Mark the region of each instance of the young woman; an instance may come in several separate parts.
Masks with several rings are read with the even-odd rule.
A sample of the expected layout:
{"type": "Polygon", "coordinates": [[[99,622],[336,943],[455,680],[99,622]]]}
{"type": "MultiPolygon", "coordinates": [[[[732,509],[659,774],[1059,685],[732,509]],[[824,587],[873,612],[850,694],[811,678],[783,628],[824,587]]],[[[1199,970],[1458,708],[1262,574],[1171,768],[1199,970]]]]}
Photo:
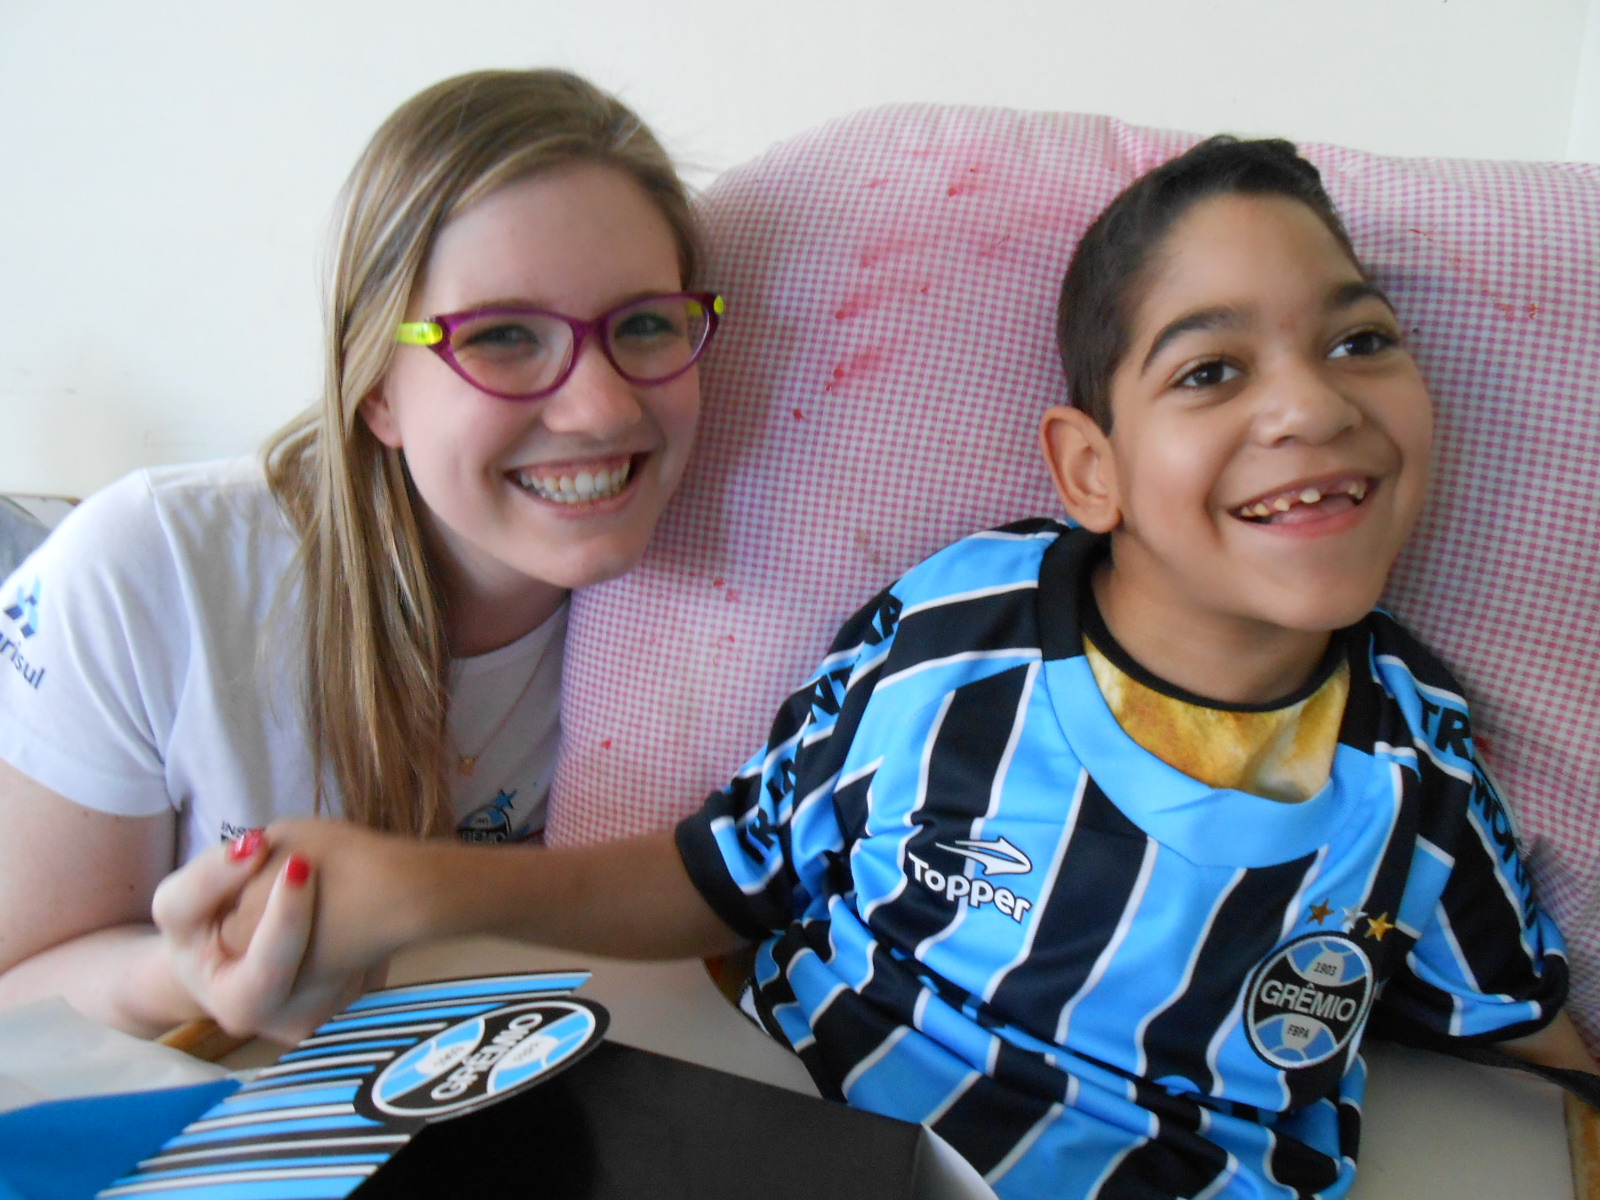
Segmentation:
{"type": "MultiPolygon", "coordinates": [[[[721,300],[692,290],[699,253],[686,193],[658,142],[625,106],[569,73],[479,72],[439,83],[403,105],[375,135],[348,182],[331,287],[324,398],[270,442],[263,459],[139,472],[89,499],[9,582],[0,601],[0,635],[25,668],[0,675],[0,1004],[60,993],[86,1014],[151,1035],[204,1011],[226,1010],[234,1029],[295,1030],[294,1013],[258,1003],[269,975],[299,960],[293,930],[233,973],[234,993],[193,967],[183,943],[150,925],[150,900],[161,877],[207,848],[288,816],[324,813],[387,831],[495,842],[538,838],[554,756],[566,592],[619,575],[637,560],[686,464],[700,404],[694,365],[715,329],[721,300]]],[[[298,858],[282,871],[283,904],[308,904],[315,885],[298,858]]]]}

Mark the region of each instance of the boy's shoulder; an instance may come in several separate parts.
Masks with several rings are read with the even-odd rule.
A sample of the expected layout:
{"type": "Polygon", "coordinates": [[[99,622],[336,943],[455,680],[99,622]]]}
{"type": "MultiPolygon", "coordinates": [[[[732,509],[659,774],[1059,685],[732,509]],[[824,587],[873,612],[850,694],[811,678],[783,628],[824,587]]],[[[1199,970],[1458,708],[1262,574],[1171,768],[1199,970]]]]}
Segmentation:
{"type": "Polygon", "coordinates": [[[1032,518],[977,532],[939,549],[909,569],[861,607],[839,631],[823,669],[829,669],[841,655],[886,659],[891,671],[947,659],[978,657],[988,663],[977,671],[985,675],[1007,658],[1039,659],[1043,649],[1040,599],[1058,590],[1075,591],[1068,580],[1097,536],[1053,518],[1032,518]]]}
{"type": "Polygon", "coordinates": [[[944,546],[906,571],[888,590],[905,606],[925,604],[979,592],[1030,586],[1038,583],[1040,565],[1046,553],[1062,536],[1080,532],[1058,519],[1040,517],[1021,520],[971,534],[944,546]]]}
{"type": "Polygon", "coordinates": [[[1388,611],[1380,608],[1372,611],[1355,628],[1364,640],[1364,649],[1375,679],[1393,692],[1397,687],[1427,695],[1447,695],[1463,708],[1462,688],[1449,668],[1435,652],[1388,611]]]}

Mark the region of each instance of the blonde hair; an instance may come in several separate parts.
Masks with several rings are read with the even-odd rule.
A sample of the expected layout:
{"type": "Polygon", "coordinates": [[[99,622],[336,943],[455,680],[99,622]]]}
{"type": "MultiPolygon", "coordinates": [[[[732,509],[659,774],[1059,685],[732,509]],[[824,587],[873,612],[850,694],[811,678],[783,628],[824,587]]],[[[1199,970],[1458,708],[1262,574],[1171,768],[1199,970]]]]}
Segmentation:
{"type": "Polygon", "coordinates": [[[637,182],[674,231],[684,286],[691,284],[699,265],[698,237],[685,189],[656,138],[623,103],[566,71],[482,71],[444,80],[404,103],[375,134],[344,188],[328,305],[323,399],[274,436],[265,449],[268,485],[300,535],[298,611],[304,614],[305,713],[316,775],[319,812],[331,780],[349,819],[379,829],[438,835],[453,825],[447,751],[448,651],[437,572],[426,550],[404,457],[380,443],[359,415],[360,402],[379,385],[391,362],[395,336],[439,233],[455,214],[504,185],[568,164],[595,163],[613,167],[637,182]]]}

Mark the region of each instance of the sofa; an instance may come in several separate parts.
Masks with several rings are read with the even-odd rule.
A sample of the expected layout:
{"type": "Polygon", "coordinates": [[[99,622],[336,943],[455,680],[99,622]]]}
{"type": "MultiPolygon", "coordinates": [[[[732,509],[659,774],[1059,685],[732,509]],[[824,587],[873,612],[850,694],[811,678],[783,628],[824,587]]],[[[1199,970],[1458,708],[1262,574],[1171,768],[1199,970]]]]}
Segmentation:
{"type": "MultiPolygon", "coordinates": [[[[712,246],[706,281],[728,297],[729,317],[703,368],[705,404],[699,448],[640,569],[574,596],[563,702],[564,747],[551,804],[549,838],[555,845],[609,839],[672,825],[761,745],[775,706],[815,666],[839,622],[906,567],[953,538],[1023,516],[1060,513],[1036,445],[1039,412],[1065,396],[1052,330],[1058,285],[1075,241],[1099,209],[1138,174],[1196,141],[1197,134],[1135,127],[1107,117],[912,104],[857,113],[785,142],[713,182],[698,205],[712,246]]],[[[1480,749],[1514,808],[1518,835],[1542,896],[1570,941],[1573,1013],[1592,1047],[1600,1049],[1600,359],[1600,165],[1394,158],[1315,143],[1301,148],[1320,168],[1360,253],[1396,304],[1437,406],[1435,486],[1421,523],[1394,573],[1384,603],[1448,661],[1470,694],[1480,749]]]]}

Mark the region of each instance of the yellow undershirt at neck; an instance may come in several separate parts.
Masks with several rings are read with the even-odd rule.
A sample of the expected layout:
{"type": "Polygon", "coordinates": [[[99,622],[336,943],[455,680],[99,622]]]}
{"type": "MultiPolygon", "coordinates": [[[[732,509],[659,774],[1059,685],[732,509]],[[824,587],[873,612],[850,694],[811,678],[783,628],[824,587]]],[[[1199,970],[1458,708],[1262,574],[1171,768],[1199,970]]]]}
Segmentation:
{"type": "Polygon", "coordinates": [[[1283,802],[1300,802],[1313,796],[1329,779],[1350,684],[1349,663],[1343,659],[1316,690],[1295,703],[1274,709],[1240,711],[1197,704],[1164,694],[1121,670],[1086,637],[1085,651],[1100,691],[1120,726],[1139,746],[1179,771],[1210,786],[1231,789],[1283,802]]]}

